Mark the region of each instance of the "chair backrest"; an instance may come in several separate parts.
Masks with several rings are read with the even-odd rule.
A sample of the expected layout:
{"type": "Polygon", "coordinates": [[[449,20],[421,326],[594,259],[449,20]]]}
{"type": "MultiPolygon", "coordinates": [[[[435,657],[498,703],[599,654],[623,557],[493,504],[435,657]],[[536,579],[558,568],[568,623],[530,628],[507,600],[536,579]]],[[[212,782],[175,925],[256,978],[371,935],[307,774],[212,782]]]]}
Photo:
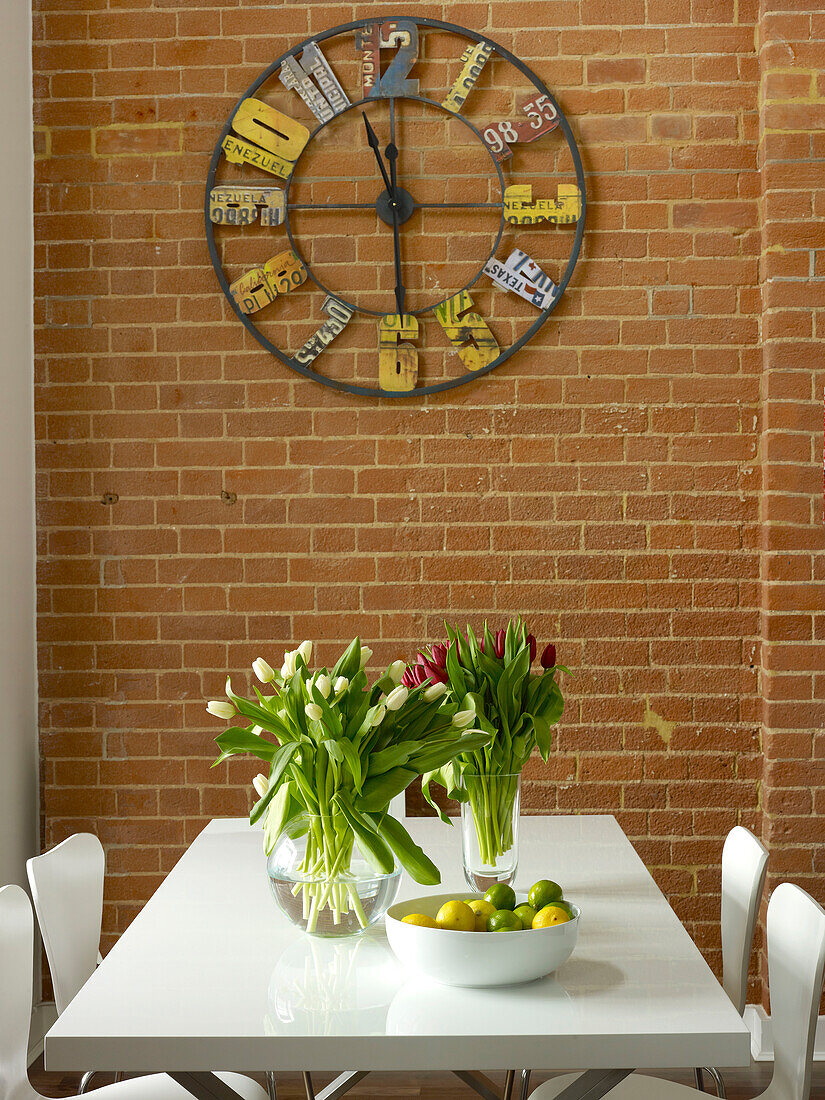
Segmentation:
{"type": "Polygon", "coordinates": [[[81,833],[72,836],[46,853],[28,860],[27,869],[32,895],[53,982],[57,1011],[61,1014],[97,966],[101,930],[105,857],[100,841],[93,834],[81,833]]]}
{"type": "Polygon", "coordinates": [[[771,1025],[774,1048],[774,1074],[770,1087],[761,1095],[768,1100],[809,1100],[817,1015],[825,971],[825,910],[804,891],[793,884],[783,883],[776,888],[768,906],[767,935],[771,1025]]]}
{"type": "Polygon", "coordinates": [[[17,884],[0,888],[0,1100],[38,1100],[38,1095],[30,1086],[27,1074],[27,1053],[32,1004],[33,960],[33,920],[31,904],[25,892],[17,884]]]}
{"type": "Polygon", "coordinates": [[[744,827],[736,826],[728,835],[722,852],[721,921],[723,976],[723,987],[739,1013],[743,1014],[746,1003],[748,972],[756,921],[763,890],[769,852],[754,835],[744,827]]]}
{"type": "Polygon", "coordinates": [[[406,790],[391,800],[389,808],[389,812],[397,819],[403,823],[406,818],[406,790]]]}

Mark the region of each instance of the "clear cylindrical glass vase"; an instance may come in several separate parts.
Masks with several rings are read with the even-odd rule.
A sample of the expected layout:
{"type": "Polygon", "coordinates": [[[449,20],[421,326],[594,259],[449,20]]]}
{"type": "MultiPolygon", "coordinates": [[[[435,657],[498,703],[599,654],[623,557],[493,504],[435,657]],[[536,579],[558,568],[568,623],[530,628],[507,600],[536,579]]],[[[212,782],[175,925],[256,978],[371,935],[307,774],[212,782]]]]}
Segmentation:
{"type": "Polygon", "coordinates": [[[461,804],[461,820],[464,876],[471,889],[483,892],[496,883],[511,884],[515,878],[518,862],[518,836],[520,805],[521,773],[472,773],[464,772],[462,777],[469,799],[461,804]]]}

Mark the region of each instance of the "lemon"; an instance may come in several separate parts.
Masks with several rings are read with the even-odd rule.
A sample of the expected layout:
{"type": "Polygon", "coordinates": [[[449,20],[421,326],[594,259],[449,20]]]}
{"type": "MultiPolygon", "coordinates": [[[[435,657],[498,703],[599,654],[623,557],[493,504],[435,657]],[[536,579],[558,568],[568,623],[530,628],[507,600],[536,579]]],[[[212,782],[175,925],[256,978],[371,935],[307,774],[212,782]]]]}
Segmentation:
{"type": "Polygon", "coordinates": [[[571,920],[571,914],[569,910],[566,906],[556,903],[552,903],[543,907],[536,915],[532,924],[532,929],[546,928],[565,923],[571,920]]]}
{"type": "Polygon", "coordinates": [[[538,912],[545,907],[562,899],[563,895],[562,888],[556,883],[551,880],[544,879],[536,882],[530,889],[528,895],[528,904],[538,912]]]}
{"type": "Polygon", "coordinates": [[[435,920],[429,916],[418,913],[411,913],[403,918],[401,922],[417,926],[429,928],[438,928],[435,920]]]}
{"type": "Polygon", "coordinates": [[[494,906],[484,899],[478,899],[467,902],[468,906],[475,913],[475,930],[479,932],[487,932],[487,920],[495,911],[494,906]]]}
{"type": "Polygon", "coordinates": [[[468,904],[460,900],[452,900],[447,902],[440,908],[436,917],[436,923],[439,928],[451,930],[466,931],[475,931],[475,914],[468,904]]]}

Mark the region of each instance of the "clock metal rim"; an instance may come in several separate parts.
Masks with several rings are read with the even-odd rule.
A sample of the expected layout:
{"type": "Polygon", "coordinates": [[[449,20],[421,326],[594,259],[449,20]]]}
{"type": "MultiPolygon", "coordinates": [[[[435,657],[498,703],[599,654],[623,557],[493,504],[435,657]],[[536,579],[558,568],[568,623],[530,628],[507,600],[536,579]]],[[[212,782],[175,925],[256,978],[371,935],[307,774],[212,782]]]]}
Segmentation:
{"type": "MultiPolygon", "coordinates": [[[[238,318],[255,340],[286,366],[307,378],[335,390],[355,395],[383,398],[410,398],[448,391],[490,373],[523,347],[540,329],[561,300],[580,256],[586,217],[586,197],[585,174],[578,146],[567,118],[547,85],[518,57],[491,38],[469,28],[439,20],[394,14],[381,14],[349,22],[310,36],[282,54],[256,78],[236,102],[221,132],[211,158],[207,176],[204,212],[208,250],[213,268],[225,297],[238,318]],[[448,31],[476,42],[488,42],[497,53],[522,73],[554,106],[572,158],[581,199],[581,210],[569,259],[559,285],[559,293],[552,304],[540,312],[533,324],[511,345],[493,361],[480,370],[440,382],[406,391],[391,391],[339,381],[308,368],[277,348],[238,307],[229,291],[229,286],[218,254],[209,213],[209,197],[222,152],[222,140],[231,132],[231,122],[244,99],[252,96],[279,68],[285,58],[293,56],[312,42],[319,43],[331,38],[375,23],[406,17],[420,26],[448,31]]],[[[391,97],[369,97],[387,99],[391,97]]]]}

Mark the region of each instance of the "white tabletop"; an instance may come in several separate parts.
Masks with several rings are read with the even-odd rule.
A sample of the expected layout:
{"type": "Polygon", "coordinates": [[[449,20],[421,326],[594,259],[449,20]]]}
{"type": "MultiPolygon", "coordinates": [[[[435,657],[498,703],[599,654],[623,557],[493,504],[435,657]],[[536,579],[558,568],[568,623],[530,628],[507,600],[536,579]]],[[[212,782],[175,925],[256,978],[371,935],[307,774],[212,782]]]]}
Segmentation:
{"type": "MultiPolygon", "coordinates": [[[[353,940],[319,940],[302,934],[283,918],[269,893],[259,833],[242,820],[215,820],[200,835],[46,1037],[46,1065],[51,1070],[366,1070],[556,1068],[742,1066],[749,1064],[749,1032],[612,816],[523,817],[517,890],[524,893],[537,878],[553,877],[582,909],[579,943],[572,957],[555,975],[529,984],[485,989],[446,988],[407,975],[394,960],[381,924],[353,940]]],[[[464,890],[459,831],[432,819],[411,819],[407,827],[442,870],[443,885],[433,891],[464,890]]],[[[414,897],[425,891],[405,877],[399,897],[414,897]]]]}

